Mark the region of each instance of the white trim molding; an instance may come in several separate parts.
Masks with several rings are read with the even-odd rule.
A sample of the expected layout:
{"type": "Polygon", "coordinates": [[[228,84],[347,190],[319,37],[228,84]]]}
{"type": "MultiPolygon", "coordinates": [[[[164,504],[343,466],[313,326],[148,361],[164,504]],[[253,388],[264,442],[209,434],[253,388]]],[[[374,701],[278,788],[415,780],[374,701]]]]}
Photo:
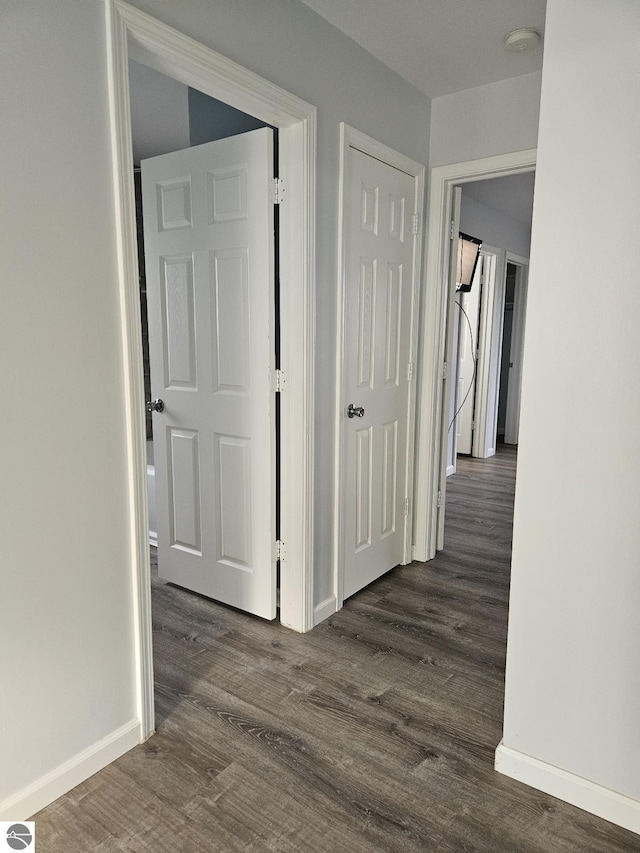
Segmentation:
{"type": "Polygon", "coordinates": [[[280,174],[287,186],[287,199],[280,212],[281,330],[281,366],[287,377],[287,389],[281,400],[281,537],[286,543],[288,557],[281,570],[281,622],[296,631],[307,631],[314,625],[312,560],[313,535],[315,299],[315,230],[316,108],[199,43],[120,0],[105,0],[107,27],[108,73],[122,330],[129,482],[129,516],[131,528],[131,554],[136,621],[137,690],[142,740],[154,731],[150,588],[143,378],[128,71],[129,57],[254,116],[280,129],[280,174]]]}
{"type": "Polygon", "coordinates": [[[506,746],[502,741],[497,748],[495,756],[495,767],[496,771],[571,804],[633,832],[640,834],[640,801],[614,791],[584,778],[506,746]]]}
{"type": "Polygon", "coordinates": [[[447,437],[442,435],[443,379],[446,334],[449,312],[447,284],[447,244],[450,214],[454,188],[465,183],[535,170],[536,150],[531,149],[476,160],[435,167],[430,172],[425,288],[421,314],[424,319],[422,328],[418,399],[419,403],[419,429],[417,435],[413,558],[422,561],[432,559],[436,552],[438,521],[438,490],[442,441],[447,437]]]}
{"type": "Polygon", "coordinates": [[[0,820],[26,820],[61,796],[99,771],[134,747],[139,743],[140,725],[136,718],[122,726],[109,735],[78,754],[0,803],[0,820]]]}
{"type": "MultiPolygon", "coordinates": [[[[343,122],[340,124],[339,211],[338,231],[339,235],[337,305],[335,434],[334,474],[334,550],[333,595],[317,609],[318,615],[329,616],[328,602],[333,599],[336,611],[342,607],[344,599],[344,477],[343,462],[345,433],[344,404],[344,375],[343,368],[346,330],[345,325],[347,226],[346,215],[348,184],[348,150],[353,148],[409,175],[414,181],[414,209],[410,212],[416,216],[418,225],[414,240],[411,306],[411,329],[407,330],[410,337],[410,362],[417,364],[417,344],[419,332],[419,302],[422,279],[422,265],[424,224],[423,219],[426,167],[350,126],[343,122]]],[[[407,458],[407,496],[412,507],[416,408],[416,395],[417,381],[411,383],[408,412],[407,458]]],[[[405,530],[404,563],[412,560],[412,515],[409,514],[405,530]]]]}

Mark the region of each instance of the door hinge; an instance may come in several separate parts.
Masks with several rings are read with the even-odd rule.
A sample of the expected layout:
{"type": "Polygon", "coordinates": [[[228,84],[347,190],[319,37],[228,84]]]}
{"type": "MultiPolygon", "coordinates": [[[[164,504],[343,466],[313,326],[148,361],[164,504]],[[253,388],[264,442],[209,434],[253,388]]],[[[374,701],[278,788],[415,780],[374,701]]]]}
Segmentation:
{"type": "Polygon", "coordinates": [[[454,239],[455,228],[455,224],[454,220],[451,220],[450,225],[450,240],[454,239]]]}
{"type": "Polygon", "coordinates": [[[475,430],[476,426],[476,424],[475,420],[472,420],[471,425],[471,429],[472,431],[475,430]]]}
{"type": "Polygon", "coordinates": [[[285,390],[286,380],[285,374],[283,370],[278,368],[273,371],[272,376],[272,391],[275,393],[280,393],[285,390]]]}
{"type": "Polygon", "coordinates": [[[273,204],[278,205],[283,204],[286,190],[282,178],[277,177],[273,179],[273,204]]]}
{"type": "Polygon", "coordinates": [[[273,553],[273,560],[276,562],[282,562],[286,561],[286,554],[285,543],[279,539],[274,542],[273,553]]]}
{"type": "Polygon", "coordinates": [[[412,362],[409,362],[407,366],[407,380],[409,381],[413,381],[414,373],[414,366],[412,362]]]}
{"type": "Polygon", "coordinates": [[[439,491],[437,493],[437,508],[441,508],[442,504],[442,493],[443,492],[439,491]]]}
{"type": "Polygon", "coordinates": [[[448,365],[446,361],[443,363],[442,378],[443,380],[447,378],[448,365]]]}
{"type": "Polygon", "coordinates": [[[409,498],[405,496],[404,503],[404,515],[407,516],[409,515],[409,498]]]}
{"type": "Polygon", "coordinates": [[[420,217],[418,213],[413,214],[413,232],[412,230],[413,235],[417,235],[419,232],[419,223],[420,217]]]}

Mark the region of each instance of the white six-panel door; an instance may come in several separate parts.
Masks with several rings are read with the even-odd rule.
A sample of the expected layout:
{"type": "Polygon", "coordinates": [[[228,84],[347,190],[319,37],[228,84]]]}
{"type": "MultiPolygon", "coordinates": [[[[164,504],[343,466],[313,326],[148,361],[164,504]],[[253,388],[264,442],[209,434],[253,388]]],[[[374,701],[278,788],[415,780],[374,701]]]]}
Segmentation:
{"type": "Polygon", "coordinates": [[[408,445],[411,391],[410,364],[414,262],[413,216],[416,202],[415,178],[350,146],[348,169],[346,248],[345,264],[344,381],[345,450],[342,458],[344,490],[344,554],[343,595],[345,599],[393,567],[409,560],[407,543],[409,482],[408,445]],[[363,416],[348,417],[347,408],[350,403],[365,410],[363,416]]]}
{"type": "Polygon", "coordinates": [[[165,409],[153,415],[158,527],[158,560],[160,577],[270,620],[276,617],[276,571],[274,554],[275,446],[272,378],[274,367],[274,335],[273,137],[270,129],[259,130],[150,159],[142,163],[143,204],[152,395],[163,400],[165,409]]]}

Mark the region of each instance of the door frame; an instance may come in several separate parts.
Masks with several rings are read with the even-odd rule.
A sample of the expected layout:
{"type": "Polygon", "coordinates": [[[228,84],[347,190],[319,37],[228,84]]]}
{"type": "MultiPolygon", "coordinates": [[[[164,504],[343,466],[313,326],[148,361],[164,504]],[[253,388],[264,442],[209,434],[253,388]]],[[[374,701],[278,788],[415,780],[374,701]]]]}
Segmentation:
{"type": "Polygon", "coordinates": [[[420,364],[419,413],[416,454],[416,473],[413,558],[422,561],[431,560],[436,552],[439,509],[444,510],[445,495],[442,496],[438,507],[439,465],[446,435],[442,428],[443,394],[448,385],[445,375],[445,341],[447,332],[448,318],[451,314],[447,270],[450,212],[455,186],[474,181],[533,171],[536,164],[536,149],[525,150],[431,168],[428,210],[429,223],[426,252],[426,282],[422,312],[424,323],[421,334],[422,348],[420,364]]]}
{"type": "Polygon", "coordinates": [[[529,260],[513,253],[506,252],[505,275],[506,278],[506,264],[510,263],[516,267],[516,278],[514,292],[514,302],[511,344],[509,357],[512,364],[513,375],[509,375],[509,383],[507,391],[507,407],[505,425],[505,444],[518,444],[520,410],[522,367],[526,314],[529,260]]]}
{"type": "Polygon", "coordinates": [[[128,71],[129,57],[279,128],[280,174],[287,197],[280,210],[280,289],[281,367],[286,390],[281,395],[281,495],[280,502],[281,536],[286,549],[286,560],[281,560],[280,613],[281,623],[300,632],[313,627],[313,528],[315,313],[315,240],[316,108],[223,56],[120,0],[106,0],[108,82],[115,204],[126,421],[129,525],[131,530],[132,595],[135,619],[136,692],[141,741],[154,732],[154,711],[150,574],[143,374],[128,71]]]}
{"type": "MultiPolygon", "coordinates": [[[[340,126],[338,252],[336,367],[335,443],[334,464],[334,558],[332,594],[316,608],[316,624],[342,607],[344,599],[345,543],[344,530],[344,502],[346,473],[343,469],[346,441],[346,423],[344,415],[345,373],[343,366],[347,330],[345,319],[346,281],[346,266],[348,246],[348,219],[347,215],[350,174],[348,152],[353,148],[407,174],[414,179],[414,209],[411,215],[416,216],[413,257],[409,359],[414,366],[414,378],[417,358],[418,324],[418,303],[421,287],[423,232],[422,223],[424,203],[426,168],[422,165],[343,122],[340,126]]],[[[406,474],[407,499],[411,502],[406,516],[404,552],[406,561],[411,560],[412,540],[412,506],[415,435],[416,392],[417,381],[410,382],[409,397],[406,474]]]]}

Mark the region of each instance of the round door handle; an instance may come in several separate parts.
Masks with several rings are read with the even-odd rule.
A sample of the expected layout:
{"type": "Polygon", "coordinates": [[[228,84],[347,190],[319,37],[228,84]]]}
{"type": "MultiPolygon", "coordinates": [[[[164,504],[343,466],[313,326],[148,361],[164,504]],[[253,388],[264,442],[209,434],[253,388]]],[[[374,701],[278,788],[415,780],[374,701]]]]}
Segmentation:
{"type": "Polygon", "coordinates": [[[362,418],[366,412],[362,406],[356,406],[351,402],[348,407],[347,414],[348,417],[351,418],[357,417],[362,418]]]}
{"type": "Polygon", "coordinates": [[[154,411],[159,412],[159,413],[163,411],[165,407],[162,399],[157,399],[152,401],[147,401],[146,406],[146,410],[150,413],[154,411]]]}

